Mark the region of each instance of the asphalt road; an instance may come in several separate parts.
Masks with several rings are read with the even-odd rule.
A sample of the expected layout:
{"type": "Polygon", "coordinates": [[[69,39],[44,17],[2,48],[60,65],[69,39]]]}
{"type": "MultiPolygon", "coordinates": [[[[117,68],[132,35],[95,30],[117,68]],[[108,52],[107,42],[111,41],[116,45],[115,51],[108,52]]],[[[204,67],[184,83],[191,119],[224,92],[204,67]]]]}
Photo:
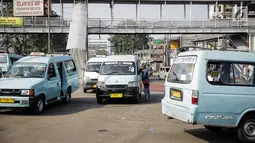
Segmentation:
{"type": "Polygon", "coordinates": [[[162,92],[152,93],[152,102],[148,103],[134,104],[130,101],[116,100],[117,101],[109,100],[102,105],[97,105],[94,92],[85,94],[80,91],[73,95],[73,97],[70,103],[66,105],[62,104],[61,102],[53,104],[48,107],[43,115],[36,116],[25,112],[15,111],[2,111],[0,114],[0,143],[101,143],[159,143],[163,142],[184,143],[203,143],[207,142],[214,143],[235,143],[239,142],[236,138],[233,131],[225,130],[220,133],[213,133],[208,131],[199,125],[195,126],[186,124],[174,119],[167,119],[167,117],[161,114],[161,100],[163,97],[162,92]]]}

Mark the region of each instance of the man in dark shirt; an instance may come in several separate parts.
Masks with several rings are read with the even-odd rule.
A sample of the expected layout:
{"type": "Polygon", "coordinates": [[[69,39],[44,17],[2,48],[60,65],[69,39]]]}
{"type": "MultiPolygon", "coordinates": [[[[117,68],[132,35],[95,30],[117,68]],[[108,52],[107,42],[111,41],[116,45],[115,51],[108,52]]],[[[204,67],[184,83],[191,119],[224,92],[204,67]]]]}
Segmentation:
{"type": "Polygon", "coordinates": [[[144,87],[144,91],[146,99],[146,102],[150,102],[150,91],[149,86],[150,88],[149,79],[149,74],[147,68],[146,70],[146,66],[145,64],[142,68],[142,79],[144,87]]]}

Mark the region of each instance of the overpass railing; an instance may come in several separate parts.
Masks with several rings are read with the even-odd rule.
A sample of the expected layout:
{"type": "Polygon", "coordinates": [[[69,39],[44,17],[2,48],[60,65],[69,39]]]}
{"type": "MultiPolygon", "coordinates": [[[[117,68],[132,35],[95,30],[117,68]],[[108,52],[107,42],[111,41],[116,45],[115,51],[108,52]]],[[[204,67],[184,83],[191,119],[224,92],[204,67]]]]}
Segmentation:
{"type": "MultiPolygon", "coordinates": [[[[88,27],[91,28],[217,28],[238,27],[250,27],[255,26],[255,19],[249,19],[245,21],[234,21],[231,19],[196,19],[188,20],[190,19],[182,20],[175,20],[169,19],[169,20],[147,19],[134,20],[128,19],[113,19],[115,20],[107,19],[100,19],[90,18],[88,22],[88,27]]],[[[23,19],[23,23],[24,27],[48,27],[48,21],[47,17],[35,17],[37,18],[24,17],[23,19]]],[[[50,21],[51,28],[52,27],[69,27],[72,21],[59,18],[60,17],[52,17],[50,21]]]]}

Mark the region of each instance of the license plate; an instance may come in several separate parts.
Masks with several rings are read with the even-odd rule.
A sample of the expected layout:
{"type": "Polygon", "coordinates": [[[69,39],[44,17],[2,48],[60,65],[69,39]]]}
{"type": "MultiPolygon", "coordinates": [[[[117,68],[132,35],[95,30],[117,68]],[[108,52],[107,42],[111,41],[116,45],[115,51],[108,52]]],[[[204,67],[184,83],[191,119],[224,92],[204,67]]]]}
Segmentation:
{"type": "Polygon", "coordinates": [[[118,93],[114,94],[110,94],[110,97],[113,98],[122,98],[122,93],[118,93]]]}
{"type": "Polygon", "coordinates": [[[178,90],[171,90],[171,94],[170,98],[175,100],[182,101],[183,96],[182,98],[182,92],[178,90]]]}
{"type": "Polygon", "coordinates": [[[14,103],[14,99],[12,98],[0,98],[0,103],[14,103]]]}
{"type": "Polygon", "coordinates": [[[181,92],[179,91],[174,91],[172,92],[174,97],[179,98],[181,98],[181,92]]]}
{"type": "Polygon", "coordinates": [[[96,84],[95,85],[94,83],[93,88],[96,88],[96,84]]]}

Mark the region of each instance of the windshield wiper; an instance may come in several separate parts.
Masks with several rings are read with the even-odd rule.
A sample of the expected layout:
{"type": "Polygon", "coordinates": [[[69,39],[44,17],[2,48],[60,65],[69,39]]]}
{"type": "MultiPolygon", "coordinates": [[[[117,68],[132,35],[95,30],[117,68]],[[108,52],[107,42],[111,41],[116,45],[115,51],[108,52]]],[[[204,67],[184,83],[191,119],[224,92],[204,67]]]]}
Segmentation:
{"type": "Polygon", "coordinates": [[[104,75],[111,75],[109,74],[120,73],[116,71],[115,71],[113,72],[107,73],[104,75]]]}

